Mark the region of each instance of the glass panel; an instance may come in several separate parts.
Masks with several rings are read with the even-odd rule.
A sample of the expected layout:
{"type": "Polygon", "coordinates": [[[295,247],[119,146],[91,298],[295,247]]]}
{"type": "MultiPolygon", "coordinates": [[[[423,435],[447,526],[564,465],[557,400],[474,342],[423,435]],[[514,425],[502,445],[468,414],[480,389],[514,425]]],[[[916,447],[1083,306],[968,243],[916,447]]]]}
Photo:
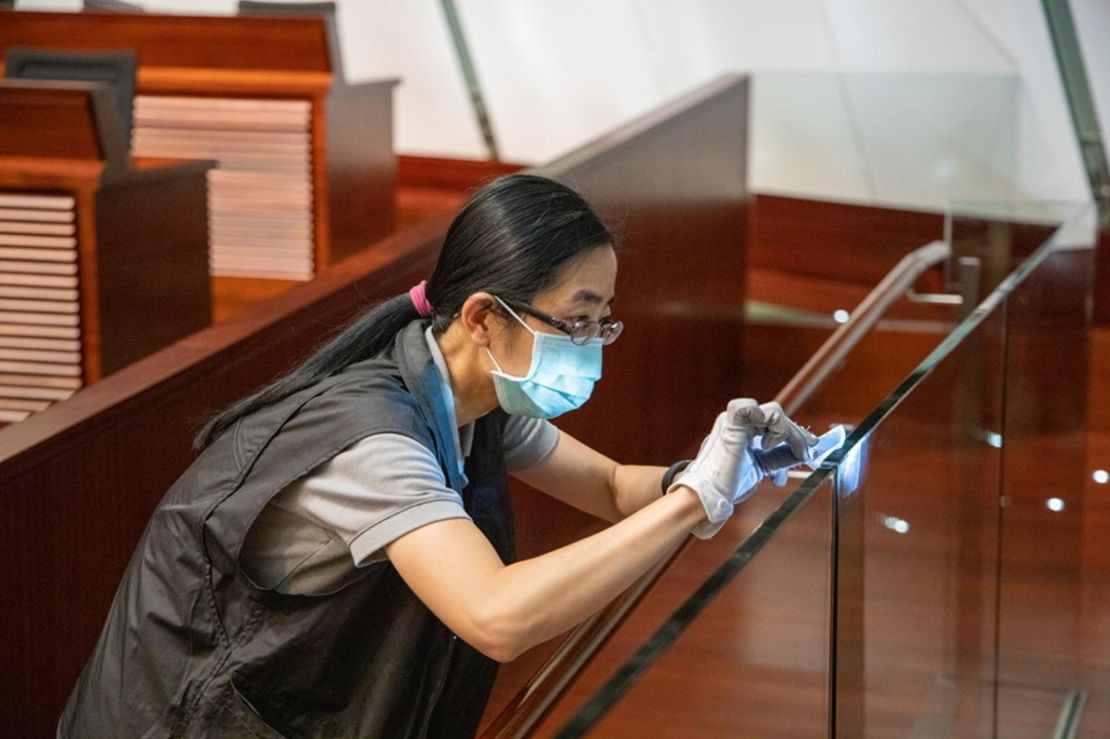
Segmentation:
{"type": "Polygon", "coordinates": [[[837,669],[836,733],[855,736],[1015,736],[1018,727],[1040,737],[1053,730],[1074,671],[1074,622],[1078,611],[1070,574],[1075,571],[1075,545],[1060,545],[1059,564],[1039,551],[1052,527],[1039,520],[1022,532],[1009,525],[1011,490],[1045,506],[1045,451],[1060,448],[1063,464],[1073,470],[1047,488],[1075,498],[1082,461],[1073,444],[1081,438],[1085,349],[1085,308],[1089,303],[1090,252],[1059,248],[1090,246],[1093,222],[1087,210],[1057,230],[1024,220],[1030,209],[1007,209],[983,214],[980,252],[1006,266],[1030,251],[1024,247],[1040,233],[1053,237],[996,286],[996,290],[852,436],[868,440],[867,463],[855,496],[841,463],[841,500],[860,499],[858,514],[841,516],[837,526],[840,541],[860,541],[859,562],[840,554],[837,613],[852,613],[854,601],[862,604],[860,636],[842,626],[837,633],[838,664],[859,664],[863,679],[854,682],[837,669]],[[1062,419],[1043,421],[1053,402],[1057,356],[1062,382],[1078,385],[1061,398],[1062,419]],[[863,729],[847,721],[862,709],[863,729]],[[862,586],[857,590],[849,574],[858,569],[862,586]],[[1006,631],[1014,633],[1015,650],[1010,655],[1006,631]],[[1018,676],[1022,671],[1043,677],[1031,681],[1018,676]],[[1045,618],[1063,622],[1044,631],[1045,618]]]}
{"type": "MultiPolygon", "coordinates": [[[[1043,452],[1059,452],[1068,469],[1084,469],[1074,443],[1083,427],[1082,401],[1065,392],[1055,404],[1055,357],[1061,360],[1060,380],[1068,384],[1085,377],[1093,212],[1086,208],[1039,245],[854,431],[843,449],[784,502],[721,569],[602,686],[595,669],[582,690],[597,690],[560,736],[579,736],[593,729],[606,734],[634,725],[640,734],[675,717],[656,714],[664,696],[683,690],[683,721],[705,721],[693,730],[796,736],[819,731],[813,698],[822,680],[834,691],[824,731],[840,736],[1012,736],[1009,725],[1047,727],[1045,707],[1080,686],[1075,631],[1075,534],[1064,517],[1052,523],[1035,523],[1024,533],[1017,496],[1040,503],[1057,515],[1082,497],[1070,471],[1046,487],[1042,482],[1055,471],[1043,452]],[[772,702],[778,669],[803,697],[801,709],[785,711],[772,702]],[[704,692],[674,684],[685,660],[707,665],[704,692]],[[813,585],[821,561],[831,566],[832,596],[819,599],[813,585]],[[1038,619],[1063,619],[1059,634],[1038,645],[1038,619]],[[822,671],[820,623],[812,614],[823,612],[831,661],[822,671]],[[1058,540],[1061,552],[1045,558],[1035,547],[1058,540]],[[766,703],[735,713],[730,707],[749,697],[766,703]],[[1010,662],[1027,675],[1042,675],[1034,680],[1009,678],[1010,662]],[[764,598],[761,573],[776,586],[764,598]],[[1014,632],[1018,646],[1011,653],[1006,631],[1014,632]],[[836,477],[836,495],[820,491],[836,477]],[[1040,501],[1046,491],[1058,491],[1060,498],[1040,501]],[[755,557],[732,583],[747,555],[755,557]],[[736,595],[709,601],[717,590],[736,595]],[[807,601],[809,618],[795,621],[807,601]],[[823,520],[830,530],[804,524],[823,520]],[[801,507],[811,490],[818,498],[801,507]]],[[[1020,250],[1009,239],[1001,261],[1012,263],[1020,250]]]]}
{"type": "Polygon", "coordinates": [[[1082,595],[1086,460],[1085,442],[1089,353],[1089,314],[1093,266],[1094,222],[1079,219],[1055,237],[1062,247],[1032,273],[1008,299],[1002,502],[1002,536],[1000,553],[998,734],[1007,737],[1043,737],[1053,733],[1071,693],[1106,686],[1095,674],[1089,682],[1081,670],[1083,648],[1080,625],[1085,614],[1082,595]]]}
{"type": "Polygon", "coordinates": [[[839,567],[841,612],[863,609],[859,616],[845,618],[838,634],[838,663],[855,663],[862,675],[846,675],[838,681],[837,734],[845,736],[892,737],[917,736],[990,736],[993,713],[994,642],[1000,453],[1005,306],[997,305],[970,334],[934,364],[868,436],[858,488],[849,496],[849,476],[858,476],[841,462],[842,496],[855,504],[840,517],[838,533],[844,543],[839,567]],[[862,710],[862,730],[851,719],[862,710]]]}
{"type": "MultiPolygon", "coordinates": [[[[697,736],[819,737],[828,736],[832,575],[832,509],[835,486],[832,474],[815,476],[800,488],[721,565],[657,632],[658,620],[635,643],[642,648],[616,672],[616,679],[606,684],[617,666],[603,655],[584,675],[575,689],[540,729],[537,736],[547,736],[560,726],[559,736],[658,736],[662,734],[697,736]],[[563,725],[580,708],[573,723],[563,725]],[[581,697],[593,695],[583,706],[581,697]]],[[[736,514],[750,522],[767,514],[766,504],[774,498],[761,490],[736,514]]],[[[690,555],[704,543],[694,542],[690,555]]]]}
{"type": "Polygon", "coordinates": [[[1016,180],[1017,112],[1020,87],[1017,77],[1010,75],[848,74],[782,73],[760,72],[754,75],[751,124],[751,186],[758,192],[943,211],[953,198],[974,197],[1009,200],[1021,192],[1016,180]]]}
{"type": "Polygon", "coordinates": [[[974,268],[979,271],[978,296],[985,296],[995,289],[1018,265],[1044,243],[1061,227],[1078,218],[1069,228],[1080,228],[1083,220],[1078,214],[1087,212],[1087,205],[1070,202],[967,200],[960,199],[952,203],[946,219],[946,240],[951,244],[955,260],[950,276],[954,278],[959,260],[975,260],[974,268]]]}

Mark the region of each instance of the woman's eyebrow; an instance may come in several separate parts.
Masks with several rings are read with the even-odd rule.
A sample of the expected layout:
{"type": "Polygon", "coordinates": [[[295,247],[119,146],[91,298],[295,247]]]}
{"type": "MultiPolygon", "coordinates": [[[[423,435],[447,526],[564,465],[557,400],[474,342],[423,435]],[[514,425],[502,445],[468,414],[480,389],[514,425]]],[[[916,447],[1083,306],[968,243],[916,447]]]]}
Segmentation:
{"type": "Polygon", "coordinates": [[[612,305],[616,299],[615,295],[606,302],[603,296],[589,289],[581,289],[572,296],[571,302],[576,304],[582,302],[594,304],[605,304],[612,305]]]}

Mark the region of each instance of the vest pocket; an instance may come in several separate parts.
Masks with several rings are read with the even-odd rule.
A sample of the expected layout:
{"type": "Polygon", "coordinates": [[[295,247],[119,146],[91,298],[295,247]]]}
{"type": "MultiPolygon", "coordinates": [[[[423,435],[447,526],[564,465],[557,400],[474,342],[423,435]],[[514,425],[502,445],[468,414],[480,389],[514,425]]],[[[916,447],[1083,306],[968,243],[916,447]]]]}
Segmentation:
{"type": "Polygon", "coordinates": [[[225,699],[222,703],[222,709],[218,715],[214,729],[219,729],[215,733],[219,735],[226,731],[228,736],[249,736],[261,739],[286,739],[284,735],[267,722],[235,685],[233,681],[229,681],[225,699]]]}

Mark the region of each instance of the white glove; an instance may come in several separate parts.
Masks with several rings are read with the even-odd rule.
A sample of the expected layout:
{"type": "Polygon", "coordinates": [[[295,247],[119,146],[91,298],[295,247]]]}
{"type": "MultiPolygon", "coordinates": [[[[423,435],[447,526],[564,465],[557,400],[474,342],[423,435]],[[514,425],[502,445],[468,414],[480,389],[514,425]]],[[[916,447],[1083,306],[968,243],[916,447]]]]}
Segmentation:
{"type": "MultiPolygon", "coordinates": [[[[766,449],[785,442],[796,464],[808,459],[808,448],[818,440],[789,420],[777,402],[761,406],[753,399],[736,399],[730,402],[726,411],[718,415],[711,432],[703,441],[695,459],[674,481],[670,489],[682,484],[695,491],[706,512],[707,519],[696,526],[692,533],[705,540],[716,533],[731,515],[735,505],[745,498],[768,473],[753,452],[752,441],[761,436],[761,445],[766,449]]],[[[780,475],[785,481],[785,467],[780,475]]]]}

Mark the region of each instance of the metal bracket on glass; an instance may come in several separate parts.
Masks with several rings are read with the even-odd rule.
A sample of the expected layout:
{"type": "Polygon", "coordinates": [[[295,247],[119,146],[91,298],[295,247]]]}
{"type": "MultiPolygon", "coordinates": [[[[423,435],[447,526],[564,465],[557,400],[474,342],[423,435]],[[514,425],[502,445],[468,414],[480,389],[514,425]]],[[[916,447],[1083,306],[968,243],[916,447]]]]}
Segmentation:
{"type": "Polygon", "coordinates": [[[958,294],[942,293],[919,293],[910,289],[905,296],[908,301],[921,304],[956,305],[962,305],[964,302],[964,297],[958,294]]]}
{"type": "Polygon", "coordinates": [[[958,298],[950,303],[962,306],[961,314],[966,315],[972,311],[978,302],[982,267],[980,257],[962,256],[946,265],[944,289],[950,293],[956,293],[951,297],[958,298]]]}
{"type": "Polygon", "coordinates": [[[934,241],[909,253],[888,273],[852,312],[847,322],[840,325],[794,376],[775,399],[789,413],[794,413],[809,400],[824,383],[840,366],[846,356],[881,319],[890,306],[902,298],[924,271],[951,260],[951,246],[943,241],[934,241]]]}

